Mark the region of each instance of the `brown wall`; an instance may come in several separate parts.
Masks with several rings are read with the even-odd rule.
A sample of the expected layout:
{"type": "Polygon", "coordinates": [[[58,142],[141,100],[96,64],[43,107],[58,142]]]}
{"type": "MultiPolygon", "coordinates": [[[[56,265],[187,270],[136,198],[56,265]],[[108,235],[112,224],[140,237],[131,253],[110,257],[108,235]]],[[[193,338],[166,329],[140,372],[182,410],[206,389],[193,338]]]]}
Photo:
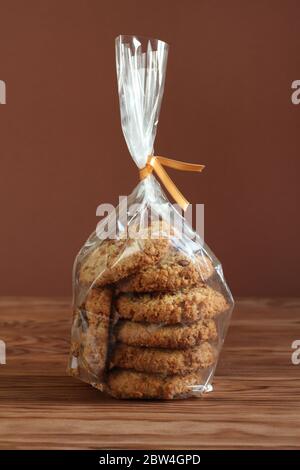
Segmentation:
{"type": "Polygon", "coordinates": [[[100,202],[116,202],[119,194],[130,193],[137,181],[137,171],[129,155],[121,132],[115,74],[114,37],[121,33],[158,37],[171,43],[166,86],[156,146],[160,154],[183,160],[204,163],[208,166],[202,175],[172,173],[178,185],[191,202],[205,202],[206,241],[222,261],[227,279],[235,295],[299,295],[300,261],[299,239],[300,107],[291,103],[291,82],[300,78],[300,1],[233,0],[219,1],[183,0],[126,1],[66,0],[0,0],[0,79],[7,83],[7,105],[0,105],[1,197],[0,295],[69,295],[72,261],[79,248],[96,224],[95,209],[100,202]]]}

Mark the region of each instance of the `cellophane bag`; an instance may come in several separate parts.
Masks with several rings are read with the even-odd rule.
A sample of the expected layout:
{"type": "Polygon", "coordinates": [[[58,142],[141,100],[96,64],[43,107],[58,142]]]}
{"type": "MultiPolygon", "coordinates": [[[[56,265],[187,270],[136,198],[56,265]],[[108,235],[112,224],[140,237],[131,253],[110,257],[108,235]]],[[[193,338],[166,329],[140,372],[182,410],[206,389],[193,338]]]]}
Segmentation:
{"type": "MultiPolygon", "coordinates": [[[[100,221],[95,231],[84,244],[76,258],[73,273],[73,321],[71,335],[71,348],[68,369],[70,374],[117,398],[169,399],[199,396],[211,390],[214,373],[233,307],[233,299],[224,278],[221,264],[200,237],[165,195],[160,184],[153,174],[148,174],[140,182],[129,197],[104,219],[100,221]]],[[[148,157],[152,155],[164,87],[168,47],[163,41],[124,36],[116,38],[116,59],[122,128],[129,151],[139,170],[146,168],[148,157]]]]}

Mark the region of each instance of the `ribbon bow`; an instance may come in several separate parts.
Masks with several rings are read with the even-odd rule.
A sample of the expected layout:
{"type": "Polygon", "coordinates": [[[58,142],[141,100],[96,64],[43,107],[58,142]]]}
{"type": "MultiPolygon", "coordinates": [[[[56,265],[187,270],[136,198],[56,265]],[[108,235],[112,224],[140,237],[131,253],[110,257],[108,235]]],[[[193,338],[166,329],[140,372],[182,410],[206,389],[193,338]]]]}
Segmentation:
{"type": "Polygon", "coordinates": [[[146,164],[144,168],[140,169],[139,173],[140,175],[140,179],[142,180],[148,176],[154,169],[155,172],[174,199],[184,211],[188,208],[189,203],[182,194],[171,179],[163,167],[167,167],[183,171],[201,172],[206,166],[199,164],[195,164],[178,161],[164,157],[160,156],[149,156],[146,164]]]}

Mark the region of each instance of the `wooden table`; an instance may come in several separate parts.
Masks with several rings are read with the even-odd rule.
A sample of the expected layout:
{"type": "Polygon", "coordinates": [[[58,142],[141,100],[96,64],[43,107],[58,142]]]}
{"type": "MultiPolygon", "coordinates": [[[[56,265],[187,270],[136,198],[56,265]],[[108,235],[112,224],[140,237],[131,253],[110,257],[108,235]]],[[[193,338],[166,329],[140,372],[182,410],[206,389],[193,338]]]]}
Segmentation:
{"type": "Polygon", "coordinates": [[[217,370],[214,384],[215,390],[203,399],[191,399],[182,401],[150,402],[117,401],[105,396],[91,387],[65,375],[65,371],[68,352],[71,315],[69,301],[25,298],[8,298],[0,300],[0,338],[7,344],[7,365],[0,365],[0,449],[194,449],[229,448],[300,448],[300,365],[293,365],[291,361],[291,344],[296,339],[300,339],[300,299],[263,300],[247,299],[240,300],[237,305],[217,370]]]}

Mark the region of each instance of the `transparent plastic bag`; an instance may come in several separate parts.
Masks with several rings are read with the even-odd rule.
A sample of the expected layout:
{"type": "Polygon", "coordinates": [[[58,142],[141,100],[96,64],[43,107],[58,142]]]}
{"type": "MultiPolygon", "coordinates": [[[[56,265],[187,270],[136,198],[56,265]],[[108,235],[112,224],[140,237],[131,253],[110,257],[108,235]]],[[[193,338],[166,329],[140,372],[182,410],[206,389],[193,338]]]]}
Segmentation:
{"type": "MultiPolygon", "coordinates": [[[[74,306],[70,356],[68,370],[70,374],[117,398],[169,399],[197,396],[212,389],[212,380],[233,307],[233,300],[223,275],[221,264],[199,236],[166,197],[160,185],[153,174],[149,174],[140,182],[126,201],[99,223],[96,230],[85,243],[76,258],[73,271],[74,306]]],[[[121,36],[116,39],[117,69],[122,128],[130,152],[139,169],[145,168],[149,156],[153,155],[153,147],[163,92],[168,50],[167,44],[158,40],[121,36]]]]}

